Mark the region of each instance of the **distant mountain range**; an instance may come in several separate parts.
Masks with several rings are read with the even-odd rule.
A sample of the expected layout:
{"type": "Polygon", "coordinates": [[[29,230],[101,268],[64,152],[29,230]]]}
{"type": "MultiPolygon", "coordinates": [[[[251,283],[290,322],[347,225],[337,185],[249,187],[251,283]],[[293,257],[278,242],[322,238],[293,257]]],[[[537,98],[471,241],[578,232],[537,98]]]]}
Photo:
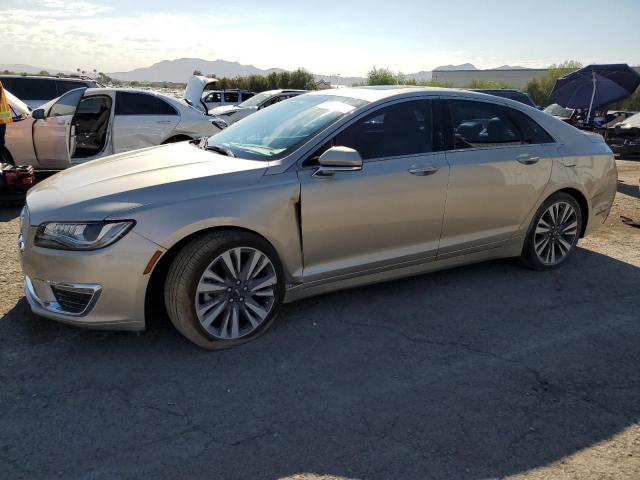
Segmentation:
{"type": "Polygon", "coordinates": [[[31,65],[25,64],[0,64],[0,71],[8,70],[9,71],[18,73],[35,74],[45,71],[53,75],[56,75],[60,73],[71,73],[61,70],[53,69],[36,67],[31,65]]]}
{"type": "MultiPolygon", "coordinates": [[[[273,72],[281,72],[286,70],[279,68],[262,69],[251,65],[245,65],[235,62],[220,60],[211,61],[198,58],[183,58],[172,60],[164,60],[147,67],[137,68],[130,71],[115,72],[106,74],[113,78],[124,81],[140,81],[185,83],[196,69],[206,75],[215,75],[219,78],[225,77],[234,78],[239,76],[256,75],[267,75],[273,72]]],[[[21,73],[36,74],[44,70],[51,74],[66,73],[76,73],[57,69],[41,68],[26,64],[0,64],[0,71],[7,70],[21,73]]],[[[365,82],[366,78],[362,77],[348,77],[337,75],[330,75],[314,74],[316,80],[322,80],[332,84],[348,85],[365,82]]],[[[478,70],[472,63],[465,63],[458,65],[446,65],[437,67],[433,71],[478,70]]],[[[405,74],[405,78],[421,81],[430,80],[432,76],[432,71],[420,71],[415,73],[405,74]]],[[[525,69],[525,67],[504,65],[492,70],[525,69]]]]}

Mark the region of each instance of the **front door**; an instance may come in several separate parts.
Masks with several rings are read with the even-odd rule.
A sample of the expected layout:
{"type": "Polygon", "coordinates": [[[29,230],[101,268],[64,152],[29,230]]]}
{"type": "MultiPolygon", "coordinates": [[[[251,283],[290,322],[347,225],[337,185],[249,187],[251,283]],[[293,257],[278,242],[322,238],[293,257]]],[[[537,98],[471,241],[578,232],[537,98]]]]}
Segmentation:
{"type": "Polygon", "coordinates": [[[70,166],[70,152],[71,124],[77,107],[84,94],[85,89],[76,89],[66,93],[45,110],[45,118],[33,121],[33,142],[35,152],[40,168],[47,169],[63,169],[70,166]]]}
{"type": "Polygon", "coordinates": [[[364,161],[363,170],[353,172],[340,172],[329,178],[314,177],[315,168],[311,165],[298,171],[301,184],[301,216],[304,262],[304,283],[312,283],[334,277],[346,277],[377,269],[391,268],[396,265],[427,261],[436,257],[441,232],[449,168],[443,152],[434,152],[432,104],[429,100],[414,100],[383,107],[355,122],[339,133],[326,146],[345,146],[358,150],[364,161]]]}
{"type": "Polygon", "coordinates": [[[487,102],[462,100],[449,100],[449,104],[453,123],[454,144],[447,154],[451,169],[444,222],[439,256],[443,257],[472,252],[499,246],[513,237],[519,230],[523,222],[535,206],[550,179],[553,155],[557,153],[551,137],[527,115],[515,109],[487,102]]]}

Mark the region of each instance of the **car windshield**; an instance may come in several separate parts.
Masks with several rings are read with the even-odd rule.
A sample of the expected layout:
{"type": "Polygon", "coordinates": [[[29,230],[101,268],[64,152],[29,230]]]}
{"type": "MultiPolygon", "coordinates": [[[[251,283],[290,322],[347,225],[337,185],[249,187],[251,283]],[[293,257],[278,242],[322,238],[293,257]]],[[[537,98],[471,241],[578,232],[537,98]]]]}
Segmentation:
{"type": "Polygon", "coordinates": [[[640,112],[629,117],[621,123],[628,126],[633,127],[640,128],[640,112]]]}
{"type": "Polygon", "coordinates": [[[268,99],[273,96],[274,96],[274,92],[262,92],[250,98],[239,104],[240,107],[253,107],[258,106],[264,101],[268,99]]]}
{"type": "Polygon", "coordinates": [[[365,101],[333,95],[302,95],[279,103],[266,109],[261,110],[221,131],[220,133],[208,138],[203,147],[241,158],[261,160],[273,160],[283,157],[303,143],[317,132],[366,103],[365,101]]]}

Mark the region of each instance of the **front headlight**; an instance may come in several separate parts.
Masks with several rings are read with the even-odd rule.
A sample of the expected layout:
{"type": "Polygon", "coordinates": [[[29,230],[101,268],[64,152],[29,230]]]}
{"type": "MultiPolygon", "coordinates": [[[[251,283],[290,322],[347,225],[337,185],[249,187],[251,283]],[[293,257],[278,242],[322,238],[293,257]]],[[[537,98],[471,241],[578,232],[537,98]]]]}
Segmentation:
{"type": "Polygon", "coordinates": [[[71,222],[53,222],[41,224],[37,230],[34,241],[35,246],[55,249],[72,250],[94,250],[106,247],[120,239],[134,226],[135,222],[131,220],[124,221],[82,222],[77,223],[71,222]]]}

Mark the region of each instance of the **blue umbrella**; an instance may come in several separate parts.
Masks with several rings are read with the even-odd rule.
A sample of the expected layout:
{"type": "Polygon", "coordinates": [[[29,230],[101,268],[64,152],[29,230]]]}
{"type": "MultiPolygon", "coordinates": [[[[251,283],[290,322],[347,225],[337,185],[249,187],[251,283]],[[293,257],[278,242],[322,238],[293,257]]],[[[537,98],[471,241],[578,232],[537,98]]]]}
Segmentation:
{"type": "Polygon", "coordinates": [[[550,96],[551,101],[565,107],[572,108],[589,108],[588,120],[591,116],[591,110],[629,97],[640,84],[640,74],[626,64],[611,64],[609,65],[590,65],[568,74],[558,79],[555,84],[550,96]]]}

